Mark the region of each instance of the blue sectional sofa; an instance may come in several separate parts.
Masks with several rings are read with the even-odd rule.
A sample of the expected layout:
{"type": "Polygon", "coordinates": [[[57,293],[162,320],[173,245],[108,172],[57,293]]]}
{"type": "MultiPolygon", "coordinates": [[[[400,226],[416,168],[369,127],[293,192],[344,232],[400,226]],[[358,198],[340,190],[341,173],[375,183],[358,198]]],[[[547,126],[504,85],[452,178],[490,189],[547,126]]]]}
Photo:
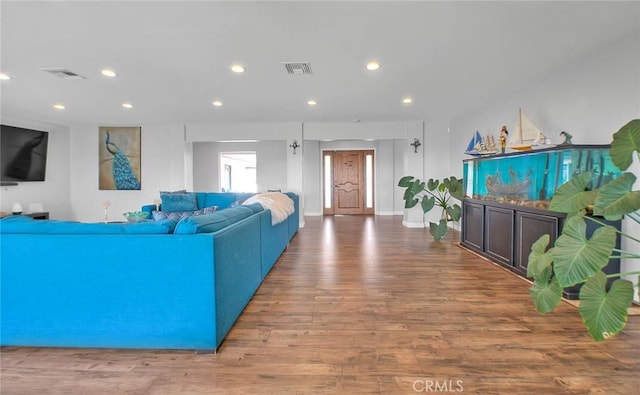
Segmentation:
{"type": "Polygon", "coordinates": [[[0,266],[1,295],[0,345],[27,346],[190,349],[215,352],[299,227],[298,196],[288,192],[295,204],[295,213],[282,223],[272,225],[271,212],[255,205],[224,208],[237,200],[233,193],[203,193],[198,195],[203,204],[216,204],[220,208],[212,214],[186,218],[177,223],[170,221],[146,222],[131,224],[91,224],[49,220],[36,220],[23,216],[10,217],[0,220],[0,266]]]}

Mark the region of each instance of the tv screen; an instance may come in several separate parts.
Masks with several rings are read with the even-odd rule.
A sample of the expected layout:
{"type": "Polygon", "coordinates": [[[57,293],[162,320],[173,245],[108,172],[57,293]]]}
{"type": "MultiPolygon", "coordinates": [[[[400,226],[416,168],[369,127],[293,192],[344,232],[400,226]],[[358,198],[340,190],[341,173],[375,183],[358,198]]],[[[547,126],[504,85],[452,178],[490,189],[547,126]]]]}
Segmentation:
{"type": "Polygon", "coordinates": [[[48,140],[48,132],[22,128],[5,125],[0,125],[0,175],[1,181],[45,181],[48,140]]]}

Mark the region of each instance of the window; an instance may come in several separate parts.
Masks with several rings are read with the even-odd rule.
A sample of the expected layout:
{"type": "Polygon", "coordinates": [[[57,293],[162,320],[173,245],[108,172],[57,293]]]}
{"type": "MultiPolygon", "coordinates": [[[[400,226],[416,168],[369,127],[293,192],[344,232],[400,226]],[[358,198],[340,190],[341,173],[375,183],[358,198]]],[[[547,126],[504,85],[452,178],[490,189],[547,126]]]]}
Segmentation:
{"type": "Polygon", "coordinates": [[[220,154],[220,190],[224,192],[257,192],[256,167],[257,160],[255,152],[224,152],[220,154]]]}
{"type": "Polygon", "coordinates": [[[373,209],[373,154],[365,154],[365,179],[366,191],[365,198],[366,202],[365,207],[368,209],[373,209]]]}
{"type": "Polygon", "coordinates": [[[332,153],[325,153],[324,156],[324,209],[332,209],[332,197],[333,189],[332,185],[333,181],[332,174],[332,153]]]}

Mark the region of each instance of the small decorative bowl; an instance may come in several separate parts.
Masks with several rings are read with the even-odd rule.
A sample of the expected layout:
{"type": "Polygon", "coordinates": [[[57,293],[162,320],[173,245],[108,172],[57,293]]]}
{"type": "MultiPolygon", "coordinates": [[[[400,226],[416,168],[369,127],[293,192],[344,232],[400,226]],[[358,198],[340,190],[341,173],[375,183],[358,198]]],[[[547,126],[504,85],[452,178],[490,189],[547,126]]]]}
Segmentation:
{"type": "Polygon", "coordinates": [[[123,215],[127,220],[127,221],[132,223],[139,222],[144,220],[148,217],[149,213],[147,212],[140,211],[136,211],[134,212],[129,212],[123,213],[123,215]]]}

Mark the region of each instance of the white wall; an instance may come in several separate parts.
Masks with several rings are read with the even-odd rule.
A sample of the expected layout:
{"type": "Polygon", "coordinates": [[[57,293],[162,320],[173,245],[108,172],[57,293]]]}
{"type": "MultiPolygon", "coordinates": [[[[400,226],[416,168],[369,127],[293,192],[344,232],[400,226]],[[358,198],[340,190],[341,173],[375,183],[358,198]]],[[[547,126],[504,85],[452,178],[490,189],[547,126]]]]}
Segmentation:
{"type": "MultiPolygon", "coordinates": [[[[453,176],[460,178],[462,173],[462,164],[458,163],[454,165],[448,166],[449,162],[449,126],[447,122],[427,122],[425,125],[424,158],[424,180],[435,179],[441,180],[448,177],[453,176]]],[[[442,209],[436,207],[425,215],[425,224],[432,222],[438,223],[442,215],[442,209]]],[[[462,204],[453,198],[450,202],[451,206],[455,203],[462,204]]],[[[458,228],[460,224],[458,223],[450,223],[450,226],[458,228]]]]}
{"type": "Polygon", "coordinates": [[[280,189],[287,192],[287,158],[285,141],[260,141],[258,142],[199,142],[193,143],[193,191],[220,191],[219,177],[220,175],[219,158],[221,152],[256,152],[257,168],[257,185],[259,193],[272,189],[280,189]]]}
{"type": "Polygon", "coordinates": [[[314,216],[319,216],[323,214],[322,181],[322,160],[320,148],[320,142],[316,140],[305,140],[303,144],[304,152],[303,197],[305,205],[305,215],[314,216]]]}
{"type": "Polygon", "coordinates": [[[405,145],[407,122],[352,123],[276,123],[270,124],[250,123],[190,124],[186,126],[186,139],[193,146],[193,157],[185,167],[193,169],[193,190],[218,190],[217,158],[220,151],[255,150],[258,156],[258,190],[279,189],[296,192],[301,195],[301,211],[307,215],[322,215],[321,154],[322,149],[372,149],[376,151],[376,213],[381,214],[397,214],[403,210],[402,194],[397,190],[397,175],[403,173],[405,151],[398,148],[405,145]],[[295,139],[300,145],[295,155],[289,146],[295,139]]]}
{"type": "MultiPolygon", "coordinates": [[[[557,143],[562,141],[558,134],[563,130],[573,134],[573,144],[607,144],[611,142],[613,133],[630,120],[640,117],[640,30],[616,42],[599,52],[568,65],[564,65],[534,84],[523,88],[499,101],[451,121],[450,168],[458,167],[464,157],[463,151],[476,128],[482,133],[491,132],[497,136],[502,124],[506,124],[511,130],[516,121],[518,108],[522,107],[532,121],[557,143]]],[[[627,219],[623,221],[623,231],[631,235],[640,235],[640,226],[627,219]]],[[[622,264],[622,271],[640,270],[640,261],[625,260],[622,264]]],[[[639,253],[640,246],[623,240],[623,249],[632,249],[639,253]]],[[[640,182],[636,182],[634,190],[640,190],[640,182]]],[[[639,167],[636,162],[635,174],[639,174],[639,167]]],[[[638,277],[634,275],[630,280],[637,282],[638,277]]]]}
{"type": "Polygon", "coordinates": [[[280,190],[285,192],[289,190],[287,186],[288,182],[287,175],[287,146],[286,141],[259,141],[257,149],[257,177],[258,191],[263,192],[269,190],[280,190]]]}
{"type": "Polygon", "coordinates": [[[394,193],[389,192],[394,191],[397,181],[394,177],[395,173],[394,140],[379,140],[375,142],[375,182],[374,186],[375,190],[375,211],[377,215],[394,215],[394,193]]]}
{"type": "Polygon", "coordinates": [[[114,221],[125,220],[121,213],[139,210],[142,205],[151,203],[158,198],[160,190],[174,190],[186,188],[185,181],[185,156],[184,125],[141,125],[142,150],[141,155],[141,191],[98,190],[98,150],[99,146],[98,131],[99,126],[139,126],[137,125],[72,125],[70,133],[71,170],[69,174],[72,181],[70,188],[70,214],[63,219],[73,219],[88,222],[104,220],[103,201],[109,201],[111,205],[108,210],[108,219],[114,221]]]}
{"type": "Polygon", "coordinates": [[[394,181],[393,197],[394,205],[394,215],[403,215],[405,203],[403,199],[404,190],[396,186],[400,179],[406,175],[405,160],[407,154],[411,148],[408,144],[407,140],[393,140],[394,158],[395,157],[393,177],[394,181]]]}
{"type": "MultiPolygon", "coordinates": [[[[266,144],[270,141],[279,141],[274,147],[276,151],[271,153],[266,145],[260,145],[266,148],[262,155],[265,160],[278,158],[285,160],[283,168],[281,162],[275,163],[269,168],[264,170],[270,173],[262,173],[262,170],[258,169],[258,190],[280,189],[296,193],[301,197],[300,204],[301,213],[305,213],[303,191],[303,171],[304,167],[302,154],[304,147],[299,148],[300,154],[294,154],[289,147],[295,140],[299,143],[303,141],[303,123],[290,123],[226,123],[204,124],[186,124],[185,140],[190,143],[205,142],[260,142],[266,144]],[[276,173],[272,172],[277,166],[276,173]],[[283,182],[281,175],[285,177],[283,182]]],[[[300,215],[300,227],[304,226],[304,215],[300,215]]]]}
{"type": "Polygon", "coordinates": [[[4,212],[10,212],[12,204],[18,202],[22,204],[24,212],[28,212],[29,203],[42,203],[44,210],[49,212],[52,219],[62,219],[70,217],[70,153],[69,142],[70,136],[69,127],[61,125],[2,117],[2,124],[45,131],[49,132],[48,138],[47,163],[45,181],[39,182],[21,182],[16,186],[5,186],[0,188],[0,210],[4,212]]]}
{"type": "Polygon", "coordinates": [[[608,144],[611,140],[611,135],[629,120],[640,116],[640,33],[635,33],[613,44],[600,52],[570,64],[560,67],[532,85],[523,87],[502,100],[490,103],[486,106],[464,116],[451,120],[450,165],[451,169],[458,169],[462,159],[468,158],[463,153],[476,128],[483,134],[492,133],[496,139],[503,124],[512,131],[517,119],[520,107],[544,133],[556,143],[562,142],[559,132],[565,130],[572,134],[574,144],[608,144]]]}
{"type": "Polygon", "coordinates": [[[352,122],[329,122],[317,123],[311,122],[304,124],[304,139],[309,140],[331,141],[338,140],[391,140],[406,137],[406,127],[407,123],[403,122],[360,122],[356,123],[352,122]]]}

